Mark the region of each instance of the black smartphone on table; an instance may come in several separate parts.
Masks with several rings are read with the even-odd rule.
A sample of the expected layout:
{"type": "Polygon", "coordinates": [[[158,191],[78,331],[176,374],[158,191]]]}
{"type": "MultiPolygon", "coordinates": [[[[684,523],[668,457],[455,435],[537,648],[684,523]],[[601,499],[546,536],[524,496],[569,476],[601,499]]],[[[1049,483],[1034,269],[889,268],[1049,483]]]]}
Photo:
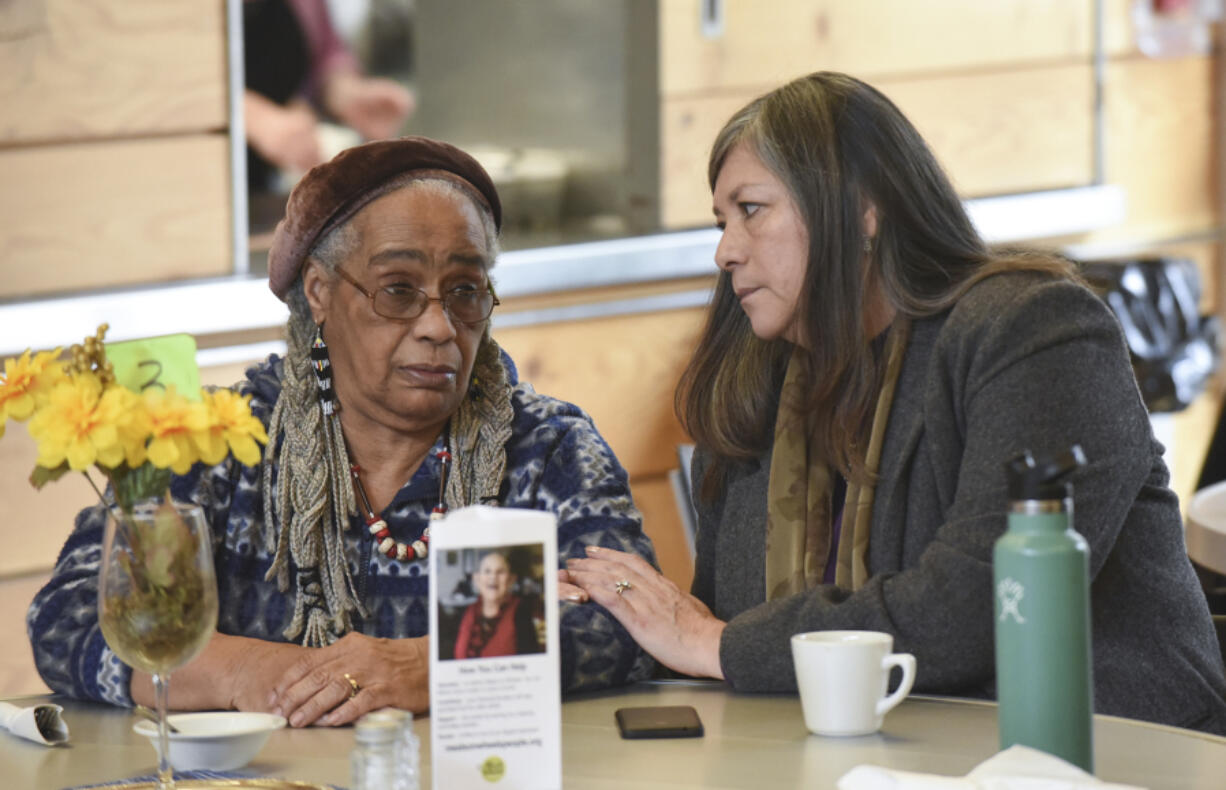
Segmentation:
{"type": "Polygon", "coordinates": [[[622,739],[702,737],[704,729],[696,711],[692,706],[649,706],[617,709],[615,716],[622,739]]]}

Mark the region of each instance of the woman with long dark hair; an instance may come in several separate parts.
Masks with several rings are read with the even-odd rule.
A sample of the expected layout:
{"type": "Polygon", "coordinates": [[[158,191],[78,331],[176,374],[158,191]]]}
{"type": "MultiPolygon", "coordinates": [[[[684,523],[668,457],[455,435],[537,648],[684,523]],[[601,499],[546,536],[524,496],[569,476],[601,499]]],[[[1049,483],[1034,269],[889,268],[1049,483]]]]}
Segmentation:
{"type": "Polygon", "coordinates": [[[1006,460],[1024,449],[1047,455],[1080,443],[1090,463],[1076,479],[1076,525],[1090,545],[1096,710],[1226,733],[1226,681],[1209,614],[1184,549],[1178,503],[1138,392],[1118,325],[1105,305],[1081,284],[1071,264],[1054,256],[990,251],[976,232],[953,188],[915,128],[881,92],[846,75],[816,72],[759,97],[731,118],[714,142],[709,169],[717,225],[724,231],[715,256],[721,271],[701,339],[677,391],[677,413],[698,446],[693,470],[698,526],[694,595],[687,595],[636,557],[595,547],[569,565],[569,578],[612,612],[656,659],[680,672],[723,678],[740,691],[792,691],[796,686],[788,640],[793,633],[830,629],[867,629],[892,633],[897,648],[918,657],[917,691],[989,697],[994,694],[992,547],[1007,523],[1006,460]]]}

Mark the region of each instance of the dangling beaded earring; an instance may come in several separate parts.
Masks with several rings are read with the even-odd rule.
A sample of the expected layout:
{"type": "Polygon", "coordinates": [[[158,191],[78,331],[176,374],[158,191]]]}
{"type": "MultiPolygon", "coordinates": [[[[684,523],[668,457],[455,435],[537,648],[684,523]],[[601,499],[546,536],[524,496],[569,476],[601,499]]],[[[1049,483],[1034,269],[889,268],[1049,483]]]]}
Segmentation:
{"type": "MultiPolygon", "coordinates": [[[[447,483],[451,468],[452,458],[449,448],[449,426],[448,435],[444,448],[436,453],[440,466],[439,476],[440,480],[438,500],[430,516],[431,521],[440,520],[445,517],[447,510],[444,499],[447,483]]],[[[427,526],[426,530],[427,534],[429,530],[427,526]]]]}
{"type": "Polygon", "coordinates": [[[865,237],[863,244],[863,251],[866,253],[872,253],[872,237],[865,237]]]}
{"type": "Polygon", "coordinates": [[[322,323],[317,326],[317,330],[310,351],[311,365],[317,379],[321,407],[324,416],[331,416],[335,411],[337,406],[332,383],[332,374],[327,345],[322,336],[322,323]]]}

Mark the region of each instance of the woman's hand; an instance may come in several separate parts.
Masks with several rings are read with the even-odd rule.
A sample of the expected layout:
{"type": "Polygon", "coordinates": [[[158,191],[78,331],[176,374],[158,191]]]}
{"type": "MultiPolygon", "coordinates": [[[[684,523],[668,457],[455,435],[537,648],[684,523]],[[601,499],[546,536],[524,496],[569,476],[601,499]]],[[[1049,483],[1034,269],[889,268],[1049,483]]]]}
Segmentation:
{"type": "Polygon", "coordinates": [[[228,708],[243,711],[267,712],[271,710],[268,692],[295,662],[305,659],[311,650],[298,644],[253,640],[243,646],[241,656],[237,661],[235,670],[226,677],[228,688],[228,708]]]}
{"type": "Polygon", "coordinates": [[[244,109],[246,116],[246,134],[248,143],[263,157],[277,167],[286,170],[305,172],[323,161],[323,153],[319,143],[316,118],[313,111],[303,102],[295,101],[286,106],[278,105],[253,91],[247,90],[244,96],[244,109]]]}
{"type": "Polygon", "coordinates": [[[572,580],[569,570],[565,569],[558,569],[558,598],[559,602],[566,601],[574,603],[586,603],[589,599],[587,592],[572,580]]]}
{"type": "MultiPolygon", "coordinates": [[[[230,709],[267,712],[271,707],[268,697],[269,690],[296,661],[310,653],[310,649],[294,644],[215,633],[201,654],[173,673],[174,682],[169,686],[169,708],[177,710],[201,710],[230,709]]],[[[151,707],[155,704],[151,676],[141,672],[133,672],[130,689],[134,701],[151,707]]]]}
{"type": "Polygon", "coordinates": [[[350,72],[340,71],[330,76],[327,80],[323,93],[324,104],[337,119],[356,131],[367,141],[389,138],[398,134],[405,121],[414,110],[415,100],[412,93],[395,81],[383,78],[369,77],[350,72]]]}
{"type": "Polygon", "coordinates": [[[312,649],[295,661],[274,685],[267,701],[269,709],[284,714],[293,728],[307,726],[315,723],[334,726],[352,722],[369,711],[387,707],[395,707],[419,713],[429,708],[428,674],[429,668],[429,637],[394,639],[379,639],[356,633],[349,633],[327,647],[312,649]],[[355,695],[346,673],[359,685],[355,695]]]}
{"type": "Polygon", "coordinates": [[[717,619],[701,601],[680,591],[676,585],[658,572],[639,556],[589,545],[586,559],[567,560],[568,581],[580,588],[617,618],[641,647],[663,664],[685,674],[723,679],[719,658],[719,644],[725,623],[717,619]]]}

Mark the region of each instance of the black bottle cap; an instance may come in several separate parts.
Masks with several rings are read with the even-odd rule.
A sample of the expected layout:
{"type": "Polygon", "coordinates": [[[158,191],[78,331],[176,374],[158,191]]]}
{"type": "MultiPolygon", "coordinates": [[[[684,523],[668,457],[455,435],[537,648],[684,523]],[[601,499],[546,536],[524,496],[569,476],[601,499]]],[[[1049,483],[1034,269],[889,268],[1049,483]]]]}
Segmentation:
{"type": "Polygon", "coordinates": [[[1066,479],[1087,464],[1081,445],[1074,444],[1067,450],[1053,457],[1047,456],[1036,458],[1029,450],[1025,450],[1006,463],[1008,479],[1008,492],[1011,499],[1016,501],[1029,500],[1061,500],[1072,496],[1072,484],[1066,479]]]}

